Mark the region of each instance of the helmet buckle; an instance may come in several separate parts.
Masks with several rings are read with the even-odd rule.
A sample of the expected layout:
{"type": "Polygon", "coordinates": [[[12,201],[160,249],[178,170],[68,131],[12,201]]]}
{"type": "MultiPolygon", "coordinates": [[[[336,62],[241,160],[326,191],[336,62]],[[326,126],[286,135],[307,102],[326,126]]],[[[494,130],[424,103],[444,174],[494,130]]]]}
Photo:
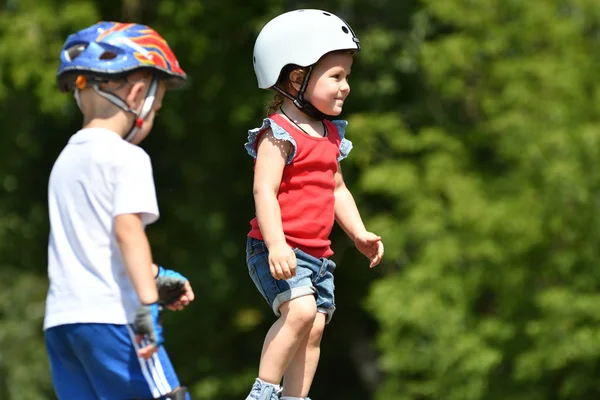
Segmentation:
{"type": "Polygon", "coordinates": [[[79,75],[76,79],[75,83],[77,88],[81,90],[85,89],[87,85],[87,79],[85,76],[81,75],[79,75]]]}

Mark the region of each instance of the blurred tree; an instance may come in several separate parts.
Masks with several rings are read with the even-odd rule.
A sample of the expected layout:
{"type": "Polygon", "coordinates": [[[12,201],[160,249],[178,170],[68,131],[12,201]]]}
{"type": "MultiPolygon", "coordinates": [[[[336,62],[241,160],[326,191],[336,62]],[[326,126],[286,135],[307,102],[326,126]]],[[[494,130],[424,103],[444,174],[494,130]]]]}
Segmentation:
{"type": "Polygon", "coordinates": [[[59,136],[68,119],[78,118],[73,107],[66,107],[70,100],[55,89],[55,75],[58,53],[67,33],[98,19],[94,6],[86,1],[61,2],[52,0],[3,1],[0,18],[0,126],[4,126],[0,141],[0,282],[5,283],[0,295],[0,398],[10,400],[36,400],[53,397],[41,328],[47,284],[45,268],[48,229],[45,203],[47,179],[51,162],[67,135],[59,136]]]}
{"type": "Polygon", "coordinates": [[[362,173],[361,190],[379,201],[373,209],[378,228],[387,240],[388,267],[397,266],[388,278],[375,284],[368,303],[381,325],[378,343],[382,352],[381,365],[388,376],[378,399],[586,399],[598,397],[598,305],[598,192],[600,181],[594,164],[599,156],[597,56],[599,4],[592,1],[539,2],[501,1],[425,0],[413,15],[410,35],[389,35],[380,52],[370,51],[374,61],[386,58],[396,71],[412,72],[419,93],[415,103],[394,114],[394,106],[378,105],[376,112],[352,116],[352,124],[362,132],[354,160],[378,163],[362,173]],[[379,208],[383,198],[388,205],[386,213],[379,208]]]}

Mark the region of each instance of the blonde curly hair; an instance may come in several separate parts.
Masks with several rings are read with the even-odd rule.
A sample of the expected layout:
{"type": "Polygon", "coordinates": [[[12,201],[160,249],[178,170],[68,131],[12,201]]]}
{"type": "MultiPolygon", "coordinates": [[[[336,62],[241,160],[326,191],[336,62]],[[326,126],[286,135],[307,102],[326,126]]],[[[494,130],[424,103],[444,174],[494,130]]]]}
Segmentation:
{"type": "MultiPolygon", "coordinates": [[[[299,75],[299,82],[294,82],[301,85],[308,68],[303,67],[293,64],[288,64],[283,68],[275,85],[294,96],[297,94],[297,90],[293,86],[289,76],[296,71],[299,75]]],[[[279,92],[275,92],[273,98],[266,108],[267,116],[269,116],[279,111],[279,110],[283,104],[286,97],[279,92]]]]}

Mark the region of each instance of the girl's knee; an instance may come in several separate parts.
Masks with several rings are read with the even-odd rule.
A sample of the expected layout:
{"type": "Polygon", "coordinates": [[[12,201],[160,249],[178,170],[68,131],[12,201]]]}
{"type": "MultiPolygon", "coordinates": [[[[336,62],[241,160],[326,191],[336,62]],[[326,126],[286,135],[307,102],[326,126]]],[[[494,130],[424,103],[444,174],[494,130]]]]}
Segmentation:
{"type": "Polygon", "coordinates": [[[324,331],[326,323],[326,314],[318,313],[314,321],[309,335],[308,344],[311,346],[317,347],[321,345],[320,344],[324,331]]]}
{"type": "Polygon", "coordinates": [[[313,296],[303,296],[298,298],[291,300],[280,307],[281,316],[285,319],[286,325],[295,327],[300,331],[308,331],[312,329],[317,316],[316,302],[313,296]]]}

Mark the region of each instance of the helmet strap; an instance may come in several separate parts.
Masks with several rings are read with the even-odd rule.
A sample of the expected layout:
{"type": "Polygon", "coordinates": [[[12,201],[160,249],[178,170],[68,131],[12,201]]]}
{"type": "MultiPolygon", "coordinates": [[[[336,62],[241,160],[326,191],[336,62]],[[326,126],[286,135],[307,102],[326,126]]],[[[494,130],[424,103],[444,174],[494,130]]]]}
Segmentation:
{"type": "Polygon", "coordinates": [[[311,103],[304,98],[304,94],[306,90],[313,68],[311,65],[304,77],[303,81],[297,95],[294,96],[284,90],[276,85],[272,88],[292,101],[293,103],[298,109],[311,118],[321,121],[328,118],[334,117],[326,114],[325,114],[312,105],[311,103]]]}
{"type": "Polygon", "coordinates": [[[73,95],[75,99],[77,105],[81,112],[82,111],[83,113],[83,108],[81,100],[80,89],[76,87],[73,92],[73,95]]]}
{"type": "Polygon", "coordinates": [[[140,112],[136,115],[136,119],[132,127],[129,132],[124,138],[127,141],[131,143],[135,138],[142,126],[144,122],[147,117],[151,112],[155,101],[157,92],[158,92],[159,82],[156,78],[153,78],[151,82],[140,112]]]}
{"type": "MultiPolygon", "coordinates": [[[[129,132],[124,137],[125,141],[132,142],[142,126],[146,117],[150,114],[155,100],[158,89],[158,80],[154,77],[150,84],[140,112],[131,109],[123,99],[113,93],[100,89],[99,84],[95,83],[91,85],[95,92],[126,112],[133,114],[136,118],[129,132]]],[[[78,89],[75,89],[75,97],[77,101],[79,96],[78,89]]],[[[77,104],[80,105],[80,99],[77,104]]]]}

